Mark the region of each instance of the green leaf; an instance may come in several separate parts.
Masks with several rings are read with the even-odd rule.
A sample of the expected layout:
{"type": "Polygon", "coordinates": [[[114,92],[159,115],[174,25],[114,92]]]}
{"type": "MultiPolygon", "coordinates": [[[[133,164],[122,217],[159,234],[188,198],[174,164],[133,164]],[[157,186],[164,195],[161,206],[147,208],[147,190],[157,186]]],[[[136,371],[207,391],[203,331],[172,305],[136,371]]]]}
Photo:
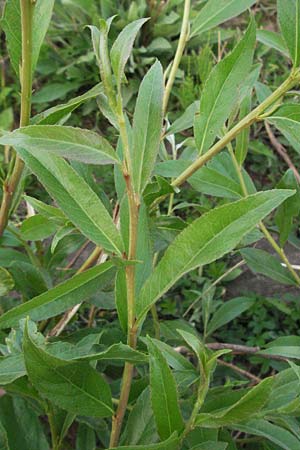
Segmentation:
{"type": "Polygon", "coordinates": [[[15,289],[20,292],[23,296],[23,300],[27,300],[37,296],[46,291],[51,285],[49,287],[49,276],[45,269],[37,268],[35,265],[23,262],[14,261],[9,268],[9,270],[14,279],[15,283],[15,289]]]}
{"type": "Polygon", "coordinates": [[[267,439],[282,449],[289,450],[298,450],[300,447],[300,440],[287,430],[279,426],[273,424],[267,421],[262,419],[252,420],[244,424],[236,424],[232,427],[235,429],[248,434],[262,437],[267,439]]]}
{"type": "Polygon", "coordinates": [[[275,113],[267,119],[269,123],[273,124],[286,138],[296,151],[300,154],[300,144],[299,140],[300,126],[300,105],[295,103],[295,104],[289,103],[291,104],[286,104],[277,109],[275,113]]]}
{"type": "Polygon", "coordinates": [[[211,320],[209,321],[207,329],[207,336],[215,332],[215,331],[234,319],[250,308],[255,302],[255,298],[239,297],[228,301],[224,302],[221,307],[217,309],[217,310],[213,315],[211,320]]]}
{"type": "MultiPolygon", "coordinates": [[[[222,153],[213,158],[207,165],[199,170],[190,177],[188,181],[195,190],[206,194],[225,198],[238,199],[244,196],[236,171],[233,166],[231,158],[228,153],[222,152],[222,153]]],[[[249,193],[251,194],[255,193],[255,187],[251,179],[246,171],[242,169],[245,182],[249,193]]]]}
{"type": "Polygon", "coordinates": [[[136,193],[142,193],[151,176],[159,148],[161,135],[163,114],[162,107],[164,86],[162,66],[157,60],[147,73],[141,83],[136,104],[133,121],[133,151],[132,155],[133,175],[133,181],[136,193]]]}
{"type": "Polygon", "coordinates": [[[115,272],[112,263],[108,262],[95,267],[64,282],[35,298],[8,311],[0,317],[0,329],[6,328],[17,325],[20,319],[30,316],[31,319],[36,321],[52,317],[61,313],[67,309],[87,299],[93,294],[98,291],[100,286],[103,287],[113,276],[115,272]]]}
{"type": "MultiPolygon", "coordinates": [[[[22,57],[22,44],[21,23],[20,0],[6,0],[3,17],[1,21],[1,24],[5,32],[8,49],[12,65],[18,76],[22,57]]],[[[32,33],[33,37],[32,52],[32,72],[34,71],[39,57],[40,49],[44,39],[51,19],[54,2],[54,0],[37,0],[33,7],[33,14],[32,33]]]]}
{"type": "Polygon", "coordinates": [[[174,434],[164,441],[156,444],[136,445],[123,446],[119,447],[115,447],[110,450],[178,450],[180,441],[179,440],[176,433],[174,433],[174,434]]]}
{"type": "Polygon", "coordinates": [[[31,120],[31,124],[48,125],[54,125],[68,117],[71,112],[72,112],[84,103],[99,96],[99,95],[103,93],[103,88],[102,83],[99,83],[84,94],[74,98],[64,104],[57,105],[46,110],[34,116],[31,120]]]}
{"type": "Polygon", "coordinates": [[[166,136],[168,136],[172,134],[175,134],[188,129],[192,127],[194,122],[194,118],[196,113],[199,109],[200,105],[200,101],[196,101],[189,105],[188,107],[180,117],[174,121],[168,129],[167,128],[166,136]]]}
{"type": "Polygon", "coordinates": [[[150,362],[150,380],[152,405],[159,435],[163,439],[169,438],[175,431],[180,432],[184,429],[184,425],[178,402],[178,393],[173,375],[164,357],[156,344],[149,337],[147,343],[148,346],[150,362]]]}
{"type": "Polygon", "coordinates": [[[118,316],[120,324],[125,334],[127,331],[127,322],[128,324],[127,316],[128,318],[127,311],[127,292],[126,277],[125,268],[120,268],[117,273],[115,283],[115,299],[118,316]]]}
{"type": "Polygon", "coordinates": [[[224,408],[215,412],[205,413],[200,413],[197,417],[196,424],[202,426],[213,427],[226,426],[249,419],[252,417],[256,416],[266,403],[270,396],[274,379],[272,378],[267,378],[251,389],[235,403],[228,408],[224,408]]]}
{"type": "Polygon", "coordinates": [[[56,224],[41,215],[34,215],[24,220],[20,228],[22,238],[25,240],[35,241],[42,240],[50,236],[56,232],[57,228],[56,224]]]}
{"type": "MultiPolygon", "coordinates": [[[[233,166],[231,157],[228,153],[222,152],[214,157],[208,164],[197,171],[188,179],[188,183],[196,190],[205,194],[223,198],[238,199],[244,196],[237,173],[233,166]]],[[[181,159],[177,160],[171,160],[156,164],[155,173],[163,177],[171,178],[179,176],[192,162],[188,160],[181,159]]],[[[255,187],[251,179],[246,171],[242,168],[244,178],[247,188],[250,193],[255,193],[255,187]]]]}
{"type": "Polygon", "coordinates": [[[80,423],[77,431],[76,442],[76,450],[95,450],[96,448],[96,437],[95,432],[92,428],[87,425],[83,423],[80,423]]]}
{"type": "Polygon", "coordinates": [[[98,134],[88,130],[64,126],[54,125],[35,125],[18,129],[0,138],[0,144],[5,145],[10,145],[14,147],[20,146],[29,151],[35,151],[34,154],[38,155],[43,152],[57,155],[71,160],[80,161],[89,164],[108,164],[121,163],[116,153],[107,140],[98,134]]]}
{"type": "Polygon", "coordinates": [[[141,394],[138,398],[128,418],[124,432],[121,438],[121,445],[135,445],[152,444],[156,437],[158,438],[157,434],[155,421],[151,405],[150,390],[148,386],[141,394]]]}
{"type": "Polygon", "coordinates": [[[192,28],[191,37],[198,35],[205,32],[234,17],[240,14],[244,11],[252,6],[257,0],[209,0],[192,22],[192,28]]]}
{"type": "Polygon", "coordinates": [[[14,280],[10,273],[4,268],[2,267],[0,267],[0,297],[5,295],[8,293],[14,288],[15,284],[14,280]]]}
{"type": "Polygon", "coordinates": [[[6,431],[1,422],[0,423],[0,450],[10,450],[8,442],[8,439],[6,431]]]}
{"type": "Polygon", "coordinates": [[[114,344],[107,349],[103,351],[97,351],[97,346],[94,351],[85,356],[74,358],[79,361],[85,361],[83,360],[92,361],[126,361],[135,364],[144,363],[148,363],[148,356],[144,353],[133,349],[127,345],[121,343],[114,344]]]}
{"type": "Polygon", "coordinates": [[[23,355],[21,354],[12,355],[0,357],[0,386],[6,385],[11,383],[17,379],[26,375],[26,370],[24,362],[23,355]]]}
{"type": "MultiPolygon", "coordinates": [[[[201,97],[200,106],[200,113],[195,119],[195,134],[196,144],[200,154],[205,153],[213,143],[217,135],[221,130],[239,97],[241,87],[251,68],[255,43],[256,27],[253,18],[243,38],[229,55],[222,60],[212,71],[206,83],[201,97]]],[[[219,5],[215,8],[219,9],[219,5]]]]}
{"type": "Polygon", "coordinates": [[[192,450],[226,450],[228,446],[228,443],[224,442],[223,442],[208,441],[201,444],[195,446],[190,449],[192,450]]]}
{"type": "Polygon", "coordinates": [[[290,55],[295,67],[298,67],[300,62],[300,0],[277,0],[278,18],[279,23],[282,34],[287,46],[289,50],[290,55]]]}
{"type": "Polygon", "coordinates": [[[280,356],[284,358],[299,359],[300,359],[300,346],[292,346],[294,345],[287,346],[281,345],[276,346],[276,345],[272,346],[272,343],[270,343],[267,349],[261,351],[257,353],[257,355],[262,354],[272,355],[276,356],[280,356]]]}
{"type": "Polygon", "coordinates": [[[269,30],[257,30],[257,40],[262,43],[269,47],[273,48],[277,50],[281,53],[287,56],[289,55],[288,50],[286,44],[284,40],[280,34],[269,30]]]}
{"type": "Polygon", "coordinates": [[[292,229],[293,225],[293,219],[299,215],[300,209],[300,188],[298,182],[292,169],[288,169],[279,182],[276,187],[282,189],[280,188],[291,189],[295,189],[296,193],[280,205],[280,206],[276,212],[275,219],[276,224],[279,229],[279,237],[280,245],[283,247],[287,240],[292,229]]]}
{"type": "Polygon", "coordinates": [[[292,195],[294,191],[282,190],[274,190],[258,193],[233,203],[218,207],[197,219],[180,233],[169,247],[151,275],[146,281],[137,300],[136,310],[139,321],[143,318],[151,306],[181,277],[186,273],[198,267],[216,260],[236,247],[242,238],[254,228],[256,224],[287,198],[292,195]]]}
{"type": "Polygon", "coordinates": [[[54,155],[50,155],[32,149],[28,151],[23,148],[17,148],[16,150],[27,165],[37,176],[50,194],[56,201],[66,215],[80,230],[85,235],[92,241],[108,251],[121,255],[123,251],[123,245],[121,237],[111,217],[102,203],[96,194],[68,163],[61,158],[54,155]]]}
{"type": "Polygon", "coordinates": [[[9,447],[10,450],[49,450],[49,446],[43,428],[35,409],[27,402],[23,399],[16,396],[12,397],[8,395],[3,395],[0,400],[0,420],[6,431],[9,447]]]}
{"type": "Polygon", "coordinates": [[[260,273],[280,283],[291,285],[297,285],[296,281],[290,273],[287,268],[283,267],[278,259],[272,255],[262,250],[254,248],[246,248],[239,251],[252,271],[256,273],[260,273]]]}
{"type": "Polygon", "coordinates": [[[120,86],[124,73],[124,69],[127,61],[131,53],[136,36],[143,24],[150,19],[139,19],[127,25],[121,32],[118,36],[113,45],[110,53],[112,68],[117,81],[117,85],[120,86]]]}
{"type": "Polygon", "coordinates": [[[59,407],[75,414],[98,417],[110,417],[113,413],[110,389],[107,383],[98,372],[87,363],[78,363],[68,362],[52,356],[37,346],[29,335],[28,328],[26,324],[23,347],[25,363],[29,379],[37,390],[45,397],[59,407]]]}
{"type": "Polygon", "coordinates": [[[29,259],[28,258],[25,254],[13,249],[9,248],[0,248],[0,266],[6,267],[7,268],[11,266],[15,261],[29,263],[29,259]]]}

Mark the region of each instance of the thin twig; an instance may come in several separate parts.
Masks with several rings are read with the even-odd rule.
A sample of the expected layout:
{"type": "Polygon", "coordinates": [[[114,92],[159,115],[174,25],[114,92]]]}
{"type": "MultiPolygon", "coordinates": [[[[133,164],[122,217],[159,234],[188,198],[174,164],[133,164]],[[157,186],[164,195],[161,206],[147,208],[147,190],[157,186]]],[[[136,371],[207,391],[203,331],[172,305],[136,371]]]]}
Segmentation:
{"type": "Polygon", "coordinates": [[[221,365],[227,367],[253,381],[257,384],[258,383],[262,381],[259,377],[257,377],[248,371],[245,370],[231,363],[218,359],[217,361],[219,365],[221,365]]]}
{"type": "Polygon", "coordinates": [[[267,132],[270,142],[276,151],[284,161],[285,161],[288,166],[293,172],[299,184],[300,184],[300,175],[297,169],[291,160],[286,150],[282,144],[278,141],[273,133],[269,124],[266,120],[265,122],[265,128],[267,132]]]}

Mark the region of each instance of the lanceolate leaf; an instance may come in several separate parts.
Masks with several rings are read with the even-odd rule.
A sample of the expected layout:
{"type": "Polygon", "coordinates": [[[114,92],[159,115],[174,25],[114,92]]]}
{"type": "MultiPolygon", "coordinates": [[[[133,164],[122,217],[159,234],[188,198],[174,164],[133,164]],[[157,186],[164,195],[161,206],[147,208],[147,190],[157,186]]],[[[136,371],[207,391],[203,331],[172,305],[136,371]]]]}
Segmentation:
{"type": "Polygon", "coordinates": [[[157,61],[148,72],[142,82],[140,87],[134,114],[133,125],[133,152],[132,156],[133,166],[133,180],[135,189],[137,193],[142,193],[151,175],[159,149],[163,115],[162,111],[163,91],[163,73],[161,64],[157,61]]]}
{"type": "Polygon", "coordinates": [[[244,424],[237,424],[232,427],[235,429],[244,432],[251,435],[263,437],[274,443],[281,448],[285,450],[298,450],[300,447],[300,440],[293,434],[284,428],[281,427],[262,419],[248,421],[244,424]]]}
{"type": "Polygon", "coordinates": [[[76,363],[68,362],[52,356],[37,346],[29,335],[27,326],[26,325],[24,336],[24,342],[23,346],[26,369],[30,380],[36,389],[53,403],[62,408],[75,414],[99,417],[110,417],[113,413],[110,390],[109,386],[99,373],[87,363],[76,363]]]}
{"type": "Polygon", "coordinates": [[[139,19],[133,22],[132,22],[125,27],[121,32],[114,43],[110,53],[111,59],[112,68],[118,84],[120,86],[121,82],[124,72],[125,65],[129,57],[133,47],[133,44],[137,34],[142,26],[148,19],[139,19]]]}
{"type": "Polygon", "coordinates": [[[180,441],[178,438],[176,433],[171,436],[171,437],[164,441],[156,444],[136,445],[123,446],[119,447],[115,447],[110,450],[178,450],[180,441]]]}
{"type": "Polygon", "coordinates": [[[297,285],[296,281],[290,273],[286,268],[282,266],[280,260],[275,257],[267,252],[263,250],[258,249],[254,248],[245,248],[240,251],[242,256],[252,271],[256,273],[260,273],[280,283],[291,285],[297,285]]]}
{"type": "Polygon", "coordinates": [[[69,159],[83,162],[89,164],[103,164],[120,163],[119,159],[108,141],[98,134],[88,130],[77,128],[55,125],[36,125],[18,129],[6,135],[0,139],[0,144],[6,145],[10,145],[14,147],[21,146],[29,151],[34,150],[41,152],[52,153],[69,159]]]}
{"type": "Polygon", "coordinates": [[[215,312],[208,324],[207,331],[207,335],[212,334],[216,330],[223,326],[247,310],[255,304],[255,299],[250,297],[239,297],[234,299],[227,301],[215,312]]]}
{"type": "Polygon", "coordinates": [[[204,425],[210,427],[227,426],[236,422],[240,422],[256,416],[266,403],[270,396],[272,387],[274,380],[273,378],[267,378],[251,389],[237,402],[228,408],[224,408],[220,411],[199,414],[196,423],[199,425],[204,425]]]}
{"type": "Polygon", "coordinates": [[[277,0],[278,15],[278,19],[282,34],[290,53],[290,55],[295,67],[298,67],[300,63],[300,0],[277,0]]]}
{"type": "Polygon", "coordinates": [[[58,105],[50,108],[38,114],[31,119],[31,124],[48,125],[54,125],[60,122],[68,116],[72,112],[76,109],[83,103],[87,101],[95,98],[102,94],[103,90],[102,83],[98,83],[98,84],[84,94],[74,98],[67,102],[68,103],[58,105]]]}
{"type": "Polygon", "coordinates": [[[215,67],[207,81],[204,88],[200,103],[200,112],[195,121],[195,133],[196,143],[200,154],[206,152],[214,141],[228,117],[239,96],[240,87],[243,83],[251,68],[254,49],[256,29],[254,20],[252,20],[244,37],[229,55],[224,59],[215,67]]]}
{"type": "Polygon", "coordinates": [[[283,134],[298,153],[300,153],[300,143],[299,139],[300,131],[300,104],[286,104],[279,108],[272,116],[267,119],[272,124],[283,134]]]}
{"type": "MultiPolygon", "coordinates": [[[[13,67],[17,74],[19,74],[19,68],[21,63],[22,51],[21,19],[20,4],[20,0],[6,0],[3,18],[1,24],[6,34],[6,38],[11,61],[13,67]]],[[[32,60],[32,72],[35,69],[42,44],[51,19],[54,0],[37,0],[33,7],[33,29],[32,33],[33,37],[32,60]]]]}
{"type": "Polygon", "coordinates": [[[257,40],[266,45],[277,50],[287,56],[288,56],[288,50],[286,46],[286,44],[284,40],[280,34],[269,30],[257,30],[257,40]]]}
{"type": "Polygon", "coordinates": [[[155,343],[149,338],[147,343],[148,347],[150,360],[150,381],[152,405],[156,422],[159,435],[163,439],[168,439],[174,431],[181,432],[184,427],[184,425],[178,403],[178,396],[175,381],[172,373],[163,355],[155,343]]]}
{"type": "Polygon", "coordinates": [[[244,11],[252,6],[257,0],[209,0],[206,4],[201,10],[199,14],[194,18],[192,25],[192,30],[191,37],[207,31],[212,28],[217,26],[222,23],[240,14],[244,11]]]}
{"type": "Polygon", "coordinates": [[[111,280],[115,272],[113,264],[108,262],[88,270],[81,274],[77,275],[44,293],[8,311],[0,317],[0,329],[6,328],[17,325],[19,320],[28,316],[33,320],[40,320],[52,317],[63,312],[68,308],[73,306],[81,301],[86,300],[111,280]]]}
{"type": "Polygon", "coordinates": [[[150,307],[183,275],[196,267],[207,264],[219,258],[233,249],[247,233],[253,229],[256,224],[287,198],[292,195],[294,191],[282,190],[274,190],[258,193],[233,203],[217,208],[202,216],[182,231],[168,248],[161,260],[145,283],[137,300],[136,310],[140,321],[144,316],[150,307]]]}
{"type": "Polygon", "coordinates": [[[120,235],[112,219],[103,204],[95,193],[88,185],[66,161],[55,155],[49,155],[34,149],[28,151],[23,148],[16,148],[17,151],[27,165],[37,176],[50,194],[57,202],[66,215],[80,230],[85,235],[93,242],[107,250],[121,255],[123,250],[123,243],[120,235]]]}

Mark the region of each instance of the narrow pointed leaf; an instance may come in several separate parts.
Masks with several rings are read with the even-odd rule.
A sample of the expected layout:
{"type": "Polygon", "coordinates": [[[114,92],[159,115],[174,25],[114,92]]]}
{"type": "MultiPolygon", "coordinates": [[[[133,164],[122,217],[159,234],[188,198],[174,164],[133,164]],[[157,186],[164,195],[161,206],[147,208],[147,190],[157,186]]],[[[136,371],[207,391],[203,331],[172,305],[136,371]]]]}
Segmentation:
{"type": "Polygon", "coordinates": [[[278,19],[282,34],[287,46],[289,50],[290,55],[295,67],[298,67],[300,63],[300,0],[278,0],[277,3],[278,15],[278,19]]]}
{"type": "Polygon", "coordinates": [[[264,275],[274,280],[279,283],[282,283],[288,285],[297,285],[297,283],[287,268],[281,265],[281,261],[274,256],[263,250],[254,248],[245,248],[240,251],[241,255],[245,260],[247,264],[254,273],[259,273],[264,275]]]}
{"type": "Polygon", "coordinates": [[[123,250],[123,243],[120,235],[111,217],[101,201],[96,194],[89,186],[65,160],[55,155],[49,155],[38,150],[32,149],[30,151],[18,147],[16,150],[27,165],[36,175],[49,193],[56,201],[65,214],[71,221],[85,235],[93,242],[107,250],[121,255],[123,250]]]}
{"type": "Polygon", "coordinates": [[[254,228],[256,224],[287,198],[292,195],[295,191],[281,190],[275,190],[258,193],[233,203],[222,206],[211,211],[197,219],[177,236],[145,283],[137,300],[136,310],[140,321],[148,310],[178,279],[191,270],[214,261],[235,248],[243,237],[254,228]]]}
{"type": "Polygon", "coordinates": [[[147,342],[150,360],[150,381],[152,405],[156,422],[159,435],[163,439],[169,438],[175,431],[180,432],[184,427],[183,421],[179,407],[177,389],[173,375],[163,355],[155,343],[149,337],[147,342]]]}
{"type": "Polygon", "coordinates": [[[116,447],[115,447],[110,450],[178,450],[180,441],[176,433],[166,440],[156,444],[136,445],[132,445],[116,447]]]}
{"type": "Polygon", "coordinates": [[[99,361],[103,360],[104,361],[125,361],[129,362],[133,364],[144,363],[148,363],[148,357],[146,354],[132,348],[122,343],[117,343],[119,344],[114,344],[106,350],[97,352],[97,348],[95,348],[93,352],[79,358],[74,358],[82,361],[86,360],[89,361],[99,361]]]}
{"type": "Polygon", "coordinates": [[[30,316],[31,319],[36,321],[45,319],[59,314],[63,312],[67,309],[87,299],[111,280],[115,272],[113,264],[108,262],[95,267],[64,282],[34,298],[9,310],[0,317],[0,329],[16,326],[20,319],[30,316]]]}
{"type": "Polygon", "coordinates": [[[255,43],[256,29],[254,20],[252,20],[243,38],[229,55],[222,60],[212,71],[206,83],[201,97],[200,106],[200,113],[195,119],[195,133],[196,143],[200,154],[206,152],[213,143],[217,135],[221,130],[239,97],[240,89],[251,68],[255,43]]]}
{"type": "Polygon", "coordinates": [[[224,22],[240,14],[244,11],[252,6],[257,0],[209,0],[192,22],[192,28],[191,37],[198,35],[210,29],[215,27],[224,22]]]}
{"type": "Polygon", "coordinates": [[[163,91],[163,73],[161,64],[157,61],[151,68],[146,75],[143,80],[140,87],[134,114],[133,123],[133,153],[132,157],[133,165],[133,180],[136,192],[141,194],[144,189],[151,176],[157,155],[159,149],[163,115],[162,111],[163,91]]]}
{"type": "Polygon", "coordinates": [[[267,378],[251,389],[235,403],[228,408],[224,408],[215,412],[198,414],[196,422],[197,425],[205,425],[211,427],[226,426],[249,419],[256,416],[257,414],[267,402],[270,396],[274,380],[273,378],[267,378]]]}
{"type": "Polygon", "coordinates": [[[67,103],[54,106],[34,116],[31,120],[31,124],[48,125],[54,125],[60,122],[68,116],[72,112],[84,103],[97,97],[101,94],[103,94],[103,88],[102,83],[98,83],[98,84],[85,93],[68,101],[67,103]]]}
{"type": "Polygon", "coordinates": [[[289,55],[288,50],[286,44],[284,40],[280,34],[269,30],[257,30],[257,40],[262,43],[269,47],[273,48],[277,50],[281,53],[287,56],[289,55]]]}
{"type": "Polygon", "coordinates": [[[10,145],[14,147],[20,146],[30,151],[31,149],[41,152],[51,153],[72,160],[83,162],[89,164],[98,164],[96,165],[118,163],[120,162],[114,150],[106,139],[98,134],[88,130],[77,128],[55,125],[36,125],[18,129],[0,138],[0,144],[5,145],[10,145]]]}
{"type": "Polygon", "coordinates": [[[298,450],[300,447],[300,440],[293,434],[286,429],[262,419],[248,421],[244,424],[235,424],[233,428],[240,431],[251,435],[258,436],[265,438],[272,442],[277,446],[285,450],[298,450]]]}
{"type": "Polygon", "coordinates": [[[134,41],[140,29],[143,25],[149,19],[139,19],[129,24],[121,31],[113,45],[110,53],[111,59],[112,68],[117,81],[117,84],[120,85],[124,72],[125,65],[131,53],[133,47],[134,41]]]}
{"type": "Polygon", "coordinates": [[[52,356],[37,346],[29,335],[28,326],[25,327],[24,340],[23,344],[25,363],[28,376],[34,387],[45,397],[59,407],[75,414],[98,417],[110,417],[113,413],[110,390],[109,386],[99,373],[87,363],[78,363],[68,362],[52,356]]]}

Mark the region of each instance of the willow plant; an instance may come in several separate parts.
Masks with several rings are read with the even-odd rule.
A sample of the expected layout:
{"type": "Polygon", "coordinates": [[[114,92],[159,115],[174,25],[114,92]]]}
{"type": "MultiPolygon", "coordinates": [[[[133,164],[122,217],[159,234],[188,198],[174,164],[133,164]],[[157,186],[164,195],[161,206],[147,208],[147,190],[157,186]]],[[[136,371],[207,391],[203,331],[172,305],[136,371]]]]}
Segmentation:
{"type": "MultiPolygon", "coordinates": [[[[30,425],[30,443],[22,436],[28,448],[47,449],[49,445],[37,417],[47,415],[54,450],[66,449],[69,426],[78,422],[78,448],[151,449],[210,449],[243,448],[254,436],[270,441],[269,448],[299,449],[300,441],[294,430],[290,415],[299,417],[299,367],[293,363],[278,374],[261,380],[250,373],[251,386],[234,389],[234,385],[212,387],[214,372],[229,352],[258,353],[259,357],[285,361],[291,356],[291,346],[274,345],[264,349],[249,349],[231,344],[211,343],[214,331],[254,304],[250,300],[234,299],[206,318],[203,336],[181,322],[173,331],[177,342],[194,354],[196,365],[177,351],[167,339],[160,339],[160,323],[155,304],[187,273],[205,266],[234,251],[239,252],[251,268],[299,288],[300,278],[283,249],[292,224],[299,192],[290,171],[277,189],[258,192],[243,165],[247,155],[250,126],[263,121],[276,127],[299,150],[300,111],[298,102],[283,103],[285,95],[298,86],[300,79],[300,1],[277,0],[281,35],[271,37],[290,58],[292,65],[288,78],[275,90],[257,88],[260,66],[253,64],[256,39],[256,23],[250,13],[248,27],[234,49],[214,66],[202,91],[200,102],[192,105],[173,124],[168,121],[168,107],[183,53],[189,42],[255,4],[252,0],[209,0],[195,15],[188,0],[184,1],[182,25],[175,56],[168,69],[155,59],[140,83],[133,116],[126,111],[123,90],[126,80],[126,64],[131,56],[135,40],[149,19],[141,18],[126,25],[111,45],[110,32],[115,17],[99,20],[99,27],[89,26],[101,82],[86,94],[30,118],[33,70],[50,20],[54,0],[8,0],[2,21],[13,66],[20,77],[21,87],[20,129],[1,132],[0,144],[14,148],[3,188],[0,231],[20,238],[33,262],[42,273],[46,268],[45,260],[39,259],[28,242],[38,242],[54,234],[51,244],[52,254],[67,235],[78,233],[94,245],[94,250],[75,274],[55,286],[49,286],[12,308],[7,307],[0,318],[0,329],[10,331],[0,364],[0,384],[13,399],[5,395],[0,402],[0,441],[4,449],[17,449],[19,437],[11,432],[11,421],[25,407],[24,416],[30,425]],[[184,192],[187,184],[200,192],[224,199],[222,204],[181,227],[174,239],[154,251],[151,232],[166,207],[166,198],[171,197],[167,214],[174,217],[173,201],[181,188],[184,192]],[[118,324],[109,337],[110,345],[102,337],[109,333],[109,326],[96,333],[90,328],[85,336],[58,338],[84,303],[113,283],[118,324]],[[26,200],[39,213],[24,221],[20,231],[9,220],[9,214],[17,209],[25,168],[35,174],[55,202],[55,207],[25,195],[26,200]],[[114,129],[112,139],[92,131],[60,124],[82,101],[96,97],[101,112],[114,129]],[[113,214],[110,207],[81,174],[84,166],[106,165],[113,170],[117,197],[113,214]],[[168,151],[170,136],[176,141],[179,132],[193,128],[193,139],[182,144],[191,150],[186,158],[176,150],[171,158],[168,151]],[[257,229],[264,234],[280,259],[249,246],[257,229]],[[279,228],[279,243],[262,222],[277,207],[276,222],[279,228]],[[121,380],[108,369],[124,363],[121,380]],[[254,85],[258,92],[258,105],[252,109],[254,85]]],[[[14,253],[2,272],[8,286],[14,276],[14,253]]]]}

